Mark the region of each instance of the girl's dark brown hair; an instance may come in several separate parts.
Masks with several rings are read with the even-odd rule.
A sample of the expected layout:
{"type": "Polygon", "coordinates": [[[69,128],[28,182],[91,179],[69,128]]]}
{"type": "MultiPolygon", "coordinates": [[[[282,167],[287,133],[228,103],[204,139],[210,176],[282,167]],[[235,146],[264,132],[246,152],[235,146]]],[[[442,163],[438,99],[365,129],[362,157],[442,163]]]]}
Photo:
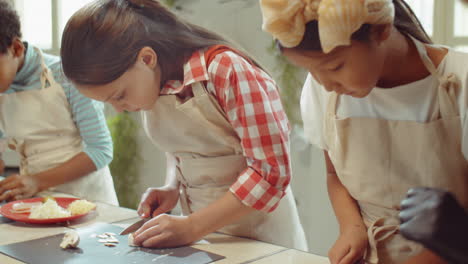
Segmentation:
{"type": "MultiPolygon", "coordinates": [[[[433,43],[409,5],[403,0],[393,0],[395,8],[395,14],[394,25],[403,35],[411,36],[424,43],[433,43]]],[[[306,26],[306,30],[303,39],[299,45],[293,48],[299,50],[322,51],[322,47],[320,41],[317,21],[311,21],[306,26]]],[[[351,39],[359,41],[368,41],[370,36],[372,25],[368,24],[364,24],[360,29],[353,33],[351,39]]],[[[278,41],[278,44],[281,50],[283,48],[278,41]]]]}
{"type": "MultiPolygon", "coordinates": [[[[174,73],[181,71],[182,66],[196,50],[215,45],[233,46],[222,37],[199,26],[186,22],[179,18],[157,1],[153,0],[97,0],[82,8],[71,17],[66,26],[62,37],[61,52],[63,71],[70,80],[78,84],[89,85],[98,85],[110,83],[119,77],[135,64],[139,50],[146,46],[150,47],[158,54],[158,63],[161,68],[161,84],[165,83],[174,73]]],[[[242,53],[245,58],[249,57],[242,53]]]]}

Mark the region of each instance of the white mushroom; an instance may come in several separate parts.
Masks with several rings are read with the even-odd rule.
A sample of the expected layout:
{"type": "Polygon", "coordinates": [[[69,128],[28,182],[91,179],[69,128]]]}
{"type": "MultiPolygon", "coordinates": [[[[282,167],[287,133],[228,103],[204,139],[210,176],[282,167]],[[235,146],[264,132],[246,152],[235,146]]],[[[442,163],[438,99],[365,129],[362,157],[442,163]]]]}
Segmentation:
{"type": "Polygon", "coordinates": [[[137,246],[134,242],[133,232],[132,234],[131,232],[128,236],[128,245],[132,247],[137,247],[137,246]]]}
{"type": "Polygon", "coordinates": [[[79,235],[76,231],[72,230],[70,230],[65,233],[61,243],[60,242],[60,247],[64,249],[75,248],[78,246],[80,239],[79,235]]]}

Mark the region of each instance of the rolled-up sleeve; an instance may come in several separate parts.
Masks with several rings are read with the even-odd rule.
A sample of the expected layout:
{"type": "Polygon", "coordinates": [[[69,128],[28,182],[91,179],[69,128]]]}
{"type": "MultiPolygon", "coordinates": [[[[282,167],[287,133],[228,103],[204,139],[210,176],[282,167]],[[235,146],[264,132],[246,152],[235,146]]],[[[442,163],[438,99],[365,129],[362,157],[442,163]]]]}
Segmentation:
{"type": "Polygon", "coordinates": [[[290,127],[284,110],[281,103],[278,90],[274,81],[263,71],[233,52],[224,52],[215,57],[208,68],[208,72],[216,90],[217,96],[221,106],[227,114],[229,120],[240,139],[247,162],[248,168],[241,173],[235,183],[230,187],[230,191],[241,201],[246,205],[258,210],[269,212],[274,210],[283,196],[290,181],[291,175],[289,151],[289,137],[290,127]]]}

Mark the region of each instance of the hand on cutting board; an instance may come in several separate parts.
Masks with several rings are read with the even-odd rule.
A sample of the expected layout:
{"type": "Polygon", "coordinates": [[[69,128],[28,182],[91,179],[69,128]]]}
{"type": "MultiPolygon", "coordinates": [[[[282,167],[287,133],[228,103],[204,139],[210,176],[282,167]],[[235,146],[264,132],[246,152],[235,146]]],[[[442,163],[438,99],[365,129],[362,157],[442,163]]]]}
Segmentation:
{"type": "Polygon", "coordinates": [[[39,185],[37,181],[34,177],[25,175],[13,174],[8,177],[0,182],[0,201],[9,200],[7,201],[29,198],[39,192],[39,185]]]}
{"type": "Polygon", "coordinates": [[[468,243],[465,242],[468,237],[468,215],[464,208],[460,205],[452,194],[443,190],[424,188],[416,188],[408,191],[406,198],[401,203],[400,221],[401,221],[400,231],[405,238],[418,242],[434,252],[452,263],[468,263],[468,243]]]}
{"type": "Polygon", "coordinates": [[[176,205],[178,201],[179,197],[179,188],[177,187],[165,186],[160,188],[148,188],[144,194],[143,194],[137,211],[140,216],[144,218],[153,217],[163,214],[173,209],[176,205]]]}
{"type": "Polygon", "coordinates": [[[338,239],[329,251],[328,254],[331,264],[350,264],[361,263],[365,253],[368,243],[368,239],[366,229],[364,226],[352,226],[342,232],[341,233],[338,239]]]}
{"type": "Polygon", "coordinates": [[[133,243],[138,246],[153,248],[164,248],[181,246],[189,244],[201,238],[202,236],[195,233],[190,217],[186,216],[176,216],[163,214],[155,217],[148,221],[138,230],[133,235],[134,238],[133,243]]]}

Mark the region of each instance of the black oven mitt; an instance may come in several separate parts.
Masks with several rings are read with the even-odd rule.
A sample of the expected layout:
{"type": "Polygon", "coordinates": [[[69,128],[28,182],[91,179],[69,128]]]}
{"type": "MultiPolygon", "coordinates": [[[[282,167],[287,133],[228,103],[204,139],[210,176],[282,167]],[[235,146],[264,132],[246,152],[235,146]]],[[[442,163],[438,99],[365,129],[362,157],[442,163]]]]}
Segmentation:
{"type": "Polygon", "coordinates": [[[400,231],[403,236],[408,239],[419,243],[451,263],[468,263],[468,215],[464,208],[460,205],[452,194],[443,190],[426,188],[415,188],[409,190],[406,197],[401,203],[400,222],[401,220],[400,231]]]}

